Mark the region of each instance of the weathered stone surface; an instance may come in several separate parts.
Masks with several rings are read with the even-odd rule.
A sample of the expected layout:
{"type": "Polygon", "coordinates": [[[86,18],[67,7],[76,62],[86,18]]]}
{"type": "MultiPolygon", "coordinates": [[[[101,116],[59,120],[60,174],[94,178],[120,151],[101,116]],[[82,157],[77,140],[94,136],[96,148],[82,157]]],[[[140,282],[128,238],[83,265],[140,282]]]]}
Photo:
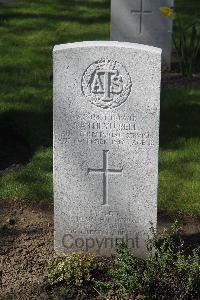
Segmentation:
{"type": "Polygon", "coordinates": [[[150,221],[156,225],[157,211],[157,185],[159,130],[159,111],[160,93],[161,49],[136,44],[113,42],[84,42],[55,46],[54,51],[54,194],[55,216],[55,249],[62,252],[85,250],[102,255],[109,255],[115,252],[115,241],[123,238],[135,255],[141,257],[145,255],[145,236],[149,233],[150,221]]]}
{"type": "Polygon", "coordinates": [[[173,8],[174,0],[111,0],[111,40],[116,41],[139,43],[153,46],[161,48],[163,51],[163,69],[170,68],[171,61],[171,57],[172,33],[173,23],[172,18],[168,18],[163,16],[160,11],[160,7],[165,7],[165,6],[173,8]]]}

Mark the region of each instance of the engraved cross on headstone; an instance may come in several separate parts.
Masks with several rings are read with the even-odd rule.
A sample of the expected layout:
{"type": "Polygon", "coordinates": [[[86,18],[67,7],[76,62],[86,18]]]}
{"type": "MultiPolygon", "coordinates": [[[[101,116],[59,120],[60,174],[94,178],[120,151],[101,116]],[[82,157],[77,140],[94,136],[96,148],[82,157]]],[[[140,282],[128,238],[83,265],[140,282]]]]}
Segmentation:
{"type": "Polygon", "coordinates": [[[151,14],[154,12],[150,11],[146,11],[142,8],[144,8],[143,1],[145,0],[141,0],[140,6],[140,10],[131,10],[131,13],[134,14],[139,15],[140,17],[139,32],[139,34],[142,34],[143,29],[142,24],[143,26],[143,15],[147,14],[151,14]]]}
{"type": "Polygon", "coordinates": [[[123,168],[118,170],[114,169],[109,169],[108,164],[108,154],[109,150],[103,150],[103,168],[101,169],[94,169],[88,168],[87,171],[88,175],[90,173],[98,173],[103,174],[103,205],[109,204],[108,203],[108,175],[110,174],[117,175],[122,175],[123,169],[123,168]]]}

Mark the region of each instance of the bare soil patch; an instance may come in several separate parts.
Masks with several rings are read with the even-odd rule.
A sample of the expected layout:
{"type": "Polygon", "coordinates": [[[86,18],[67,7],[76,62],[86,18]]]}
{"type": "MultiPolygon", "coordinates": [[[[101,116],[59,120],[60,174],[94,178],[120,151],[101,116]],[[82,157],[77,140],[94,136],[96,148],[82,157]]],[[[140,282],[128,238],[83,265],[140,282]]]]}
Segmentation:
{"type": "Polygon", "coordinates": [[[4,200],[0,200],[0,209],[1,213],[0,218],[0,251],[1,279],[2,291],[0,297],[0,299],[22,299],[49,299],[43,287],[44,275],[47,265],[48,259],[52,257],[53,251],[53,212],[48,208],[43,209],[30,207],[13,200],[6,201],[4,200]]]}
{"type": "MultiPolygon", "coordinates": [[[[4,200],[0,199],[0,278],[1,288],[0,299],[5,300],[50,299],[64,299],[58,288],[52,291],[45,289],[44,285],[45,281],[45,273],[47,269],[48,260],[53,256],[53,212],[52,208],[39,206],[30,206],[15,200],[4,200]]],[[[200,218],[193,216],[179,216],[183,226],[184,236],[188,249],[195,247],[200,244],[200,218]]],[[[167,216],[162,213],[159,217],[159,231],[165,227],[169,227],[171,223],[175,220],[176,216],[167,216]]],[[[66,298],[70,300],[75,298],[66,298]]]]}
{"type": "Polygon", "coordinates": [[[162,73],[162,87],[165,88],[169,88],[194,87],[200,86],[200,74],[198,74],[192,75],[194,76],[190,78],[182,76],[180,73],[162,73]]]}

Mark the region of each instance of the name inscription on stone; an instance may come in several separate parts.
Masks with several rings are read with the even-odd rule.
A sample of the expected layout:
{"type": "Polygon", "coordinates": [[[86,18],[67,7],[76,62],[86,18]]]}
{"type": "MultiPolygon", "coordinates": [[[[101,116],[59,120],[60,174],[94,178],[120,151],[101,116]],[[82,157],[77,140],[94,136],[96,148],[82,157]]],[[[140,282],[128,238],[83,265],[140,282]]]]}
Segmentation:
{"type": "Polygon", "coordinates": [[[118,114],[116,115],[112,114],[103,116],[99,114],[88,113],[81,116],[72,115],[65,116],[74,120],[73,127],[65,129],[59,134],[58,139],[61,143],[84,144],[92,144],[107,145],[120,144],[148,146],[152,146],[153,144],[152,134],[148,130],[144,132],[139,129],[137,125],[137,119],[136,115],[122,115],[118,114]]]}

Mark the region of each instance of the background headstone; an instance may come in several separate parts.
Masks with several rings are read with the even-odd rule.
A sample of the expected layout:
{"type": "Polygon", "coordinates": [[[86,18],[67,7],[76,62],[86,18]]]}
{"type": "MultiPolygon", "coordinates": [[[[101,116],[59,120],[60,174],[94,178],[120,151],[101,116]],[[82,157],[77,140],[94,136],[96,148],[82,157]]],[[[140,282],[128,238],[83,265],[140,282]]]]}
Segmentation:
{"type": "Polygon", "coordinates": [[[145,239],[149,231],[151,220],[156,226],[157,210],[157,191],[159,120],[160,87],[161,65],[161,50],[157,48],[134,44],[114,42],[84,42],[55,46],[54,51],[54,195],[55,217],[55,249],[62,252],[75,251],[88,251],[103,255],[109,255],[115,252],[115,244],[117,240],[123,240],[137,257],[145,256],[145,239]]]}
{"type": "Polygon", "coordinates": [[[111,0],[111,41],[118,41],[138,43],[158,47],[162,49],[162,65],[163,69],[169,69],[171,62],[172,38],[173,23],[172,18],[162,16],[159,8],[167,6],[173,8],[174,0],[111,0]]]}

